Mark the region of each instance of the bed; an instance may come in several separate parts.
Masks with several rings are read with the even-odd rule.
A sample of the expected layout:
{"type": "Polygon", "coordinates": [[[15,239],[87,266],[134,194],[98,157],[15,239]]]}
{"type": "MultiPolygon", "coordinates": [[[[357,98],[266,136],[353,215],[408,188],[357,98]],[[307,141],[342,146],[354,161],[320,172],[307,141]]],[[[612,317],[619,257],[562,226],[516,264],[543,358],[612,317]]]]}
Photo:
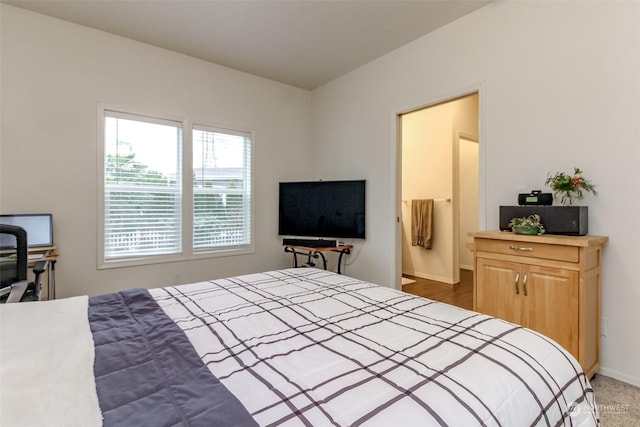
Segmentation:
{"type": "Polygon", "coordinates": [[[44,302],[5,305],[0,309],[1,331],[0,425],[94,426],[463,426],[598,425],[598,417],[593,391],[578,362],[553,341],[535,332],[498,319],[312,267],[265,272],[184,285],[145,290],[135,289],[91,298],[80,297],[44,302]]]}

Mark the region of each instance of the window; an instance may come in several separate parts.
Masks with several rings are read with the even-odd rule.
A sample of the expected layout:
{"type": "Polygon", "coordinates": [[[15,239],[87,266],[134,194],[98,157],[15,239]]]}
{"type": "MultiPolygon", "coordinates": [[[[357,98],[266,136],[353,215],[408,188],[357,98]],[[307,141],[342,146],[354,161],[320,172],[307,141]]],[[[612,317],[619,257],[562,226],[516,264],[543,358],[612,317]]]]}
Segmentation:
{"type": "Polygon", "coordinates": [[[253,251],[252,232],[252,164],[251,160],[252,140],[250,133],[190,124],[189,120],[179,121],[101,109],[104,125],[102,155],[101,198],[99,266],[103,267],[151,263],[233,253],[246,253],[253,251]]]}
{"type": "Polygon", "coordinates": [[[209,250],[213,248],[249,244],[251,237],[251,139],[249,134],[196,126],[193,132],[193,166],[194,170],[193,191],[193,247],[195,251],[209,250]]]}

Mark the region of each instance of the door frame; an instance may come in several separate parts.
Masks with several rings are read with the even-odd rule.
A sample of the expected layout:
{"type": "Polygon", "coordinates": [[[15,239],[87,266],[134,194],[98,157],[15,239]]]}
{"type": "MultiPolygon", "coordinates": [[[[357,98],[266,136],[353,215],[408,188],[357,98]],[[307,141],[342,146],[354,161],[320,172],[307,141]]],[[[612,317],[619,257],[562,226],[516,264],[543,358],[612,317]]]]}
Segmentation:
{"type": "MultiPolygon", "coordinates": [[[[391,136],[392,140],[391,149],[391,180],[394,184],[391,193],[391,202],[395,209],[395,226],[391,227],[393,231],[391,252],[390,256],[393,261],[389,283],[395,285],[395,289],[402,290],[401,280],[402,274],[402,191],[402,135],[401,116],[407,113],[431,107],[477,93],[478,101],[479,183],[478,195],[479,207],[478,230],[485,230],[487,221],[487,190],[486,186],[487,178],[487,157],[488,149],[485,134],[485,101],[486,93],[484,81],[465,88],[432,98],[425,103],[417,103],[411,106],[403,108],[398,108],[393,112],[391,120],[391,136]]],[[[454,211],[458,201],[454,199],[454,211]]]]}
{"type": "MultiPolygon", "coordinates": [[[[461,169],[460,164],[461,140],[466,140],[476,143],[480,147],[479,137],[468,134],[462,131],[455,131],[453,147],[454,151],[453,156],[453,198],[458,201],[453,205],[454,225],[454,238],[458,242],[458,246],[453,255],[454,259],[454,265],[458,269],[453,273],[456,279],[455,283],[459,282],[460,276],[461,261],[460,260],[463,249],[462,244],[463,240],[460,235],[461,223],[461,188],[460,175],[461,169]]],[[[478,156],[478,167],[480,161],[478,156]]],[[[478,209],[480,212],[480,205],[478,209]]]]}

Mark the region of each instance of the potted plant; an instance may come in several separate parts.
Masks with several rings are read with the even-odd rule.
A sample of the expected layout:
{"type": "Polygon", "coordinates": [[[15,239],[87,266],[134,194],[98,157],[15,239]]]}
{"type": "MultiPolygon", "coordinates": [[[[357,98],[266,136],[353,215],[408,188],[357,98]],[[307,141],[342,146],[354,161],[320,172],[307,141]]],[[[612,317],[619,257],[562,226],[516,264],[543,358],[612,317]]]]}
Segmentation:
{"type": "Polygon", "coordinates": [[[573,205],[574,201],[582,199],[585,192],[590,192],[595,196],[597,196],[597,192],[595,186],[590,181],[583,177],[583,171],[576,167],[574,167],[574,172],[572,176],[563,172],[553,174],[549,173],[545,182],[545,185],[551,188],[554,194],[554,199],[560,198],[561,205],[573,205]]]}
{"type": "Polygon", "coordinates": [[[515,234],[537,235],[541,235],[545,232],[543,224],[542,224],[540,215],[535,214],[525,217],[512,218],[508,225],[512,230],[515,234]]]}

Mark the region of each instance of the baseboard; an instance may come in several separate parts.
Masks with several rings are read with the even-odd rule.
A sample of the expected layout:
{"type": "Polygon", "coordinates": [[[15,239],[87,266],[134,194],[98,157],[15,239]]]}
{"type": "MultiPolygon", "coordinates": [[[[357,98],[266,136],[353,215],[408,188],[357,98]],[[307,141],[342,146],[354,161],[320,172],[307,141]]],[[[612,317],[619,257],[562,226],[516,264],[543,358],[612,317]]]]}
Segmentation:
{"type": "Polygon", "coordinates": [[[640,378],[636,378],[628,376],[624,374],[604,368],[600,368],[596,373],[605,376],[627,383],[635,386],[640,388],[640,378]]]}
{"type": "Polygon", "coordinates": [[[416,280],[411,279],[407,277],[402,276],[401,281],[402,286],[411,284],[416,282],[416,280]]]}
{"type": "Polygon", "coordinates": [[[464,270],[468,270],[472,271],[473,270],[473,266],[471,265],[460,265],[460,269],[464,270]]]}
{"type": "Polygon", "coordinates": [[[425,279],[430,280],[441,282],[449,284],[453,284],[458,283],[453,281],[449,278],[429,274],[420,272],[416,272],[404,271],[403,270],[402,275],[406,275],[413,276],[425,279]]]}

